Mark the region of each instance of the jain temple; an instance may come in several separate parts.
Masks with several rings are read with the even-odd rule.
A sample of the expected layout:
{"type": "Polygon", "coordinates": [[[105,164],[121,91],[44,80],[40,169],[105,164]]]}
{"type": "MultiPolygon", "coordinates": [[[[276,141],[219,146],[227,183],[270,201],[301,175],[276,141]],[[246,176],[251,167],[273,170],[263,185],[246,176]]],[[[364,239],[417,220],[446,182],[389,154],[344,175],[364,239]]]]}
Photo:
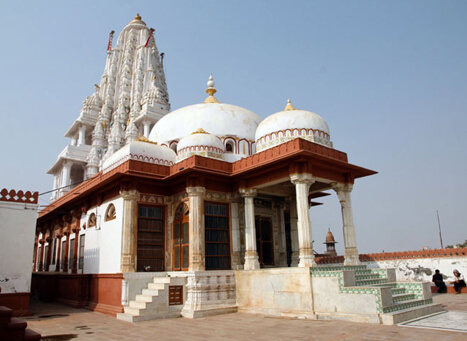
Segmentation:
{"type": "Polygon", "coordinates": [[[394,269],[370,269],[359,260],[356,229],[353,220],[351,194],[356,181],[377,172],[349,163],[346,152],[334,149],[328,125],[322,117],[310,111],[296,109],[291,101],[284,101],[284,107],[264,119],[246,108],[220,102],[212,74],[207,83],[206,96],[200,88],[200,102],[172,111],[164,72],[163,55],[158,51],[153,30],[138,15],[120,32],[115,46],[110,35],[104,71],[94,93],[85,99],[78,117],[64,134],[71,140],[48,171],[53,177],[52,203],[40,212],[37,224],[32,285],[31,293],[44,300],[53,300],[106,313],[130,322],[178,316],[192,318],[237,311],[260,314],[318,319],[341,319],[373,323],[391,324],[439,311],[441,305],[433,304],[429,282],[398,282],[394,269]],[[325,264],[320,262],[313,248],[313,208],[316,198],[331,194],[340,202],[342,219],[344,255],[343,263],[325,264]]]}

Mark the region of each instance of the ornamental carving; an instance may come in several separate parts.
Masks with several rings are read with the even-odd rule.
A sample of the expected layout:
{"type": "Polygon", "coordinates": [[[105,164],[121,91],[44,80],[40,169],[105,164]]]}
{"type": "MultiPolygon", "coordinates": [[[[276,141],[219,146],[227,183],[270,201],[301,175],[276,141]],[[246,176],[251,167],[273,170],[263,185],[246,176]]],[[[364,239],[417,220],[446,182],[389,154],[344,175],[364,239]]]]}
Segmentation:
{"type": "Polygon", "coordinates": [[[159,195],[147,194],[141,193],[140,195],[139,202],[145,203],[158,204],[164,204],[164,196],[159,195]]]}

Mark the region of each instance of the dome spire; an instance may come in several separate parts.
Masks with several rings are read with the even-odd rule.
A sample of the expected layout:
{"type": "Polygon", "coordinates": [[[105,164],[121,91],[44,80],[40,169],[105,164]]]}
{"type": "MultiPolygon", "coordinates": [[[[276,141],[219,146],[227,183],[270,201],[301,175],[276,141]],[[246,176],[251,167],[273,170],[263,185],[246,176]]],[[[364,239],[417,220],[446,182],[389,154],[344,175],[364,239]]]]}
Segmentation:
{"type": "Polygon", "coordinates": [[[134,18],[134,20],[133,20],[128,24],[133,24],[135,23],[147,25],[146,24],[143,20],[142,22],[142,17],[141,17],[138,12],[134,18]]]}
{"type": "Polygon", "coordinates": [[[287,104],[284,110],[284,111],[288,111],[295,110],[295,109],[291,103],[291,101],[289,98],[287,101],[287,104]]]}
{"type": "Polygon", "coordinates": [[[206,89],[206,93],[210,94],[209,95],[209,97],[203,102],[206,103],[219,103],[219,101],[213,96],[217,91],[214,87],[215,83],[214,83],[212,74],[211,72],[209,79],[207,83],[208,88],[206,89]]]}

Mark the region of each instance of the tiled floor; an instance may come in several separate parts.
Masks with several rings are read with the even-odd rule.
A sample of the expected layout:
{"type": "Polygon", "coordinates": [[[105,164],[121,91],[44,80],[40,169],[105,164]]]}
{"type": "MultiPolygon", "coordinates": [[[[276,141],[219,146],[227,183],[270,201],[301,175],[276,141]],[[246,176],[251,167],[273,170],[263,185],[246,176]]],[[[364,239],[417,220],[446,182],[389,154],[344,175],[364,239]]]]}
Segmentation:
{"type": "MultiPolygon", "coordinates": [[[[102,314],[80,309],[76,309],[54,304],[33,303],[31,309],[35,314],[27,319],[28,327],[42,334],[44,340],[178,340],[356,340],[418,340],[422,341],[439,340],[466,341],[466,333],[436,329],[409,328],[402,326],[390,326],[376,325],[338,321],[324,321],[275,318],[240,313],[221,315],[199,319],[176,318],[143,322],[135,324],[124,322],[102,314]]],[[[446,295],[434,295],[435,302],[440,303],[449,311],[444,316],[452,315],[453,319],[460,318],[466,320],[467,308],[467,295],[446,295]],[[461,315],[454,312],[461,311],[461,315]]],[[[422,320],[412,322],[417,324],[431,323],[431,327],[439,328],[439,321],[432,318],[426,322],[422,320]]],[[[442,321],[445,326],[449,323],[445,317],[442,321]]]]}

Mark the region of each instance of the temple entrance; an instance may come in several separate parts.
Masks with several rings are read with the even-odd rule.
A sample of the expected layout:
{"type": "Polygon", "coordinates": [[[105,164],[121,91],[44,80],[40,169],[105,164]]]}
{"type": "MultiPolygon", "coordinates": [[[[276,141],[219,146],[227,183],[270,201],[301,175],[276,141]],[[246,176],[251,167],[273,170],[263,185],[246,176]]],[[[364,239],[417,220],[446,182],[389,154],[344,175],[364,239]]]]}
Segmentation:
{"type": "Polygon", "coordinates": [[[262,267],[265,265],[274,265],[274,256],[273,233],[271,220],[270,218],[260,217],[256,216],[255,220],[256,234],[257,250],[259,258],[259,262],[262,267]]]}
{"type": "Polygon", "coordinates": [[[143,205],[139,205],[138,214],[137,252],[137,271],[164,271],[164,223],[164,211],[163,207],[143,205]]]}
{"type": "Polygon", "coordinates": [[[173,271],[187,271],[189,267],[189,207],[185,204],[180,204],[177,209],[175,213],[173,229],[173,271]]]}

